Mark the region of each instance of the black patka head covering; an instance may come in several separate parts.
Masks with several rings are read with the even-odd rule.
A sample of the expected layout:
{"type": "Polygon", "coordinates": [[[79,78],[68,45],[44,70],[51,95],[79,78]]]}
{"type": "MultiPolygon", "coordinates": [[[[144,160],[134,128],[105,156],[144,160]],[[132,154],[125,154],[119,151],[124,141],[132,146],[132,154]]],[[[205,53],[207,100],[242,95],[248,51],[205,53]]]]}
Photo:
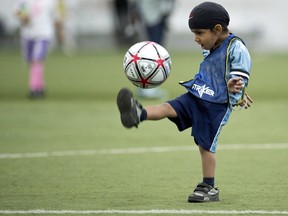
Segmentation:
{"type": "Polygon", "coordinates": [[[226,27],[229,25],[230,18],[228,13],[225,9],[224,7],[219,4],[212,2],[203,2],[197,6],[191,11],[188,22],[189,24],[189,28],[192,29],[212,29],[216,24],[220,24],[221,26],[226,27]]]}

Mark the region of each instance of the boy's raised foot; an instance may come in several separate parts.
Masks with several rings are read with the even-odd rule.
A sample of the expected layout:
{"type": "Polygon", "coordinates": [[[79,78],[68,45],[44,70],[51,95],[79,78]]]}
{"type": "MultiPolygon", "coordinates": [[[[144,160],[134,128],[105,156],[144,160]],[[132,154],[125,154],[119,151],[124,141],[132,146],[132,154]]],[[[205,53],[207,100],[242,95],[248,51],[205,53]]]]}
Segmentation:
{"type": "Polygon", "coordinates": [[[121,121],[124,127],[128,128],[135,127],[137,128],[139,123],[140,123],[140,117],[142,110],[143,109],[141,104],[134,98],[132,93],[129,89],[125,88],[122,88],[119,92],[117,98],[117,105],[120,112],[121,117],[121,121]]]}

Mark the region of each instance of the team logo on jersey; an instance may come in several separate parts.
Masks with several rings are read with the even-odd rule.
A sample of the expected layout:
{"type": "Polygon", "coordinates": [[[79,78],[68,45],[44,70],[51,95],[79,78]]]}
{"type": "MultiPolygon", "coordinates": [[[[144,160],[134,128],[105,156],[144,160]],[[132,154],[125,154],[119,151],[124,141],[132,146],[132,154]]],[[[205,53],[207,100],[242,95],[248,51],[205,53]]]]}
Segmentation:
{"type": "Polygon", "coordinates": [[[192,87],[193,90],[196,90],[199,94],[200,98],[202,98],[203,94],[206,94],[210,96],[214,97],[214,91],[212,90],[208,87],[206,87],[206,84],[202,86],[198,85],[194,83],[192,87]]]}

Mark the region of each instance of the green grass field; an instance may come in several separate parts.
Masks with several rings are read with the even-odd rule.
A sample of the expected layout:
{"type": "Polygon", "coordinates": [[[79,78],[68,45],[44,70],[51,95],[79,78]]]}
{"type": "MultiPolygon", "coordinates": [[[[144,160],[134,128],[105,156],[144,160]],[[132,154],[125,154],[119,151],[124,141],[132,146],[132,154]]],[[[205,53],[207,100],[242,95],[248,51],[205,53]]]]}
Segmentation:
{"type": "MultiPolygon", "coordinates": [[[[47,97],[42,100],[28,100],[27,95],[28,68],[22,60],[19,51],[0,51],[0,214],[7,214],[11,211],[19,210],[21,214],[28,214],[27,210],[32,210],[31,214],[38,214],[42,208],[42,215],[60,214],[64,210],[71,210],[65,215],[86,214],[108,215],[109,210],[127,211],[120,214],[137,215],[141,213],[148,215],[181,214],[171,210],[186,210],[190,213],[207,215],[214,214],[244,215],[253,214],[261,215],[288,214],[287,202],[288,198],[288,138],[287,127],[288,88],[287,81],[288,55],[252,55],[253,65],[248,93],[255,99],[251,109],[234,112],[228,124],[223,129],[219,142],[216,184],[220,190],[221,202],[201,204],[187,204],[187,197],[201,179],[200,157],[189,131],[179,133],[174,125],[167,120],[142,123],[138,129],[126,129],[122,127],[115,101],[118,90],[124,86],[136,90],[125,77],[121,67],[124,51],[101,53],[82,53],[71,59],[59,53],[51,53],[46,65],[47,97]]],[[[192,78],[198,67],[200,59],[199,55],[194,53],[171,52],[173,68],[170,77],[162,87],[172,98],[184,92],[184,88],[178,85],[178,81],[192,78]]],[[[161,103],[162,101],[143,100],[142,105],[161,103]]]]}

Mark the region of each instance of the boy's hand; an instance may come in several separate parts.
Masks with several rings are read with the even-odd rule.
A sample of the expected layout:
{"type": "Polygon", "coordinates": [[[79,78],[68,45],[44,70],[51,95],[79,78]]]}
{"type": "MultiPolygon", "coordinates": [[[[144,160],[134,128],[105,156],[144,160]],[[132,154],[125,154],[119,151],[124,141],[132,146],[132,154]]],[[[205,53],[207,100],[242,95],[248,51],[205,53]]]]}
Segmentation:
{"type": "MultiPolygon", "coordinates": [[[[236,77],[238,78],[232,78],[228,80],[227,85],[229,93],[238,93],[245,88],[244,82],[242,78],[240,77],[236,77]]],[[[250,107],[253,102],[252,98],[244,91],[243,94],[244,94],[241,99],[237,102],[236,106],[239,106],[246,109],[249,107],[250,107]]]]}
{"type": "Polygon", "coordinates": [[[23,13],[19,11],[19,12],[16,13],[16,15],[20,21],[22,25],[28,25],[29,23],[29,18],[28,14],[23,13]]]}
{"type": "Polygon", "coordinates": [[[238,78],[232,78],[228,80],[227,85],[229,93],[239,93],[244,87],[244,83],[241,77],[236,77],[238,78]]]}

